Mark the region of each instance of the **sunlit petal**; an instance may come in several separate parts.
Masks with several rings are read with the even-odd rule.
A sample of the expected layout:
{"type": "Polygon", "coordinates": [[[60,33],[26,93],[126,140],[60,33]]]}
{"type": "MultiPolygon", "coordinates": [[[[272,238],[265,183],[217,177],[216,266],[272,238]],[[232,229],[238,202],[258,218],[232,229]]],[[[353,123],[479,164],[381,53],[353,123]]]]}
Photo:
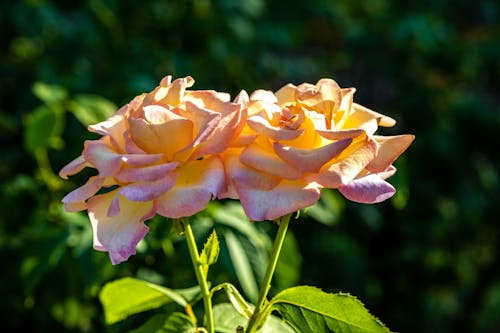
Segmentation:
{"type": "Polygon", "coordinates": [[[394,195],[396,191],[393,186],[376,175],[372,174],[351,181],[347,185],[342,185],[338,188],[341,194],[348,199],[355,202],[372,204],[373,203],[378,203],[386,200],[394,195]]]}
{"type": "Polygon", "coordinates": [[[298,137],[302,134],[303,130],[292,130],[284,128],[276,127],[271,126],[267,120],[261,116],[257,115],[248,119],[247,122],[248,126],[257,132],[275,141],[284,140],[290,140],[294,139],[298,137]]]}
{"type": "Polygon", "coordinates": [[[284,146],[278,142],[274,142],[274,150],[279,157],[286,162],[302,172],[318,172],[324,164],[340,154],[343,150],[349,146],[353,139],[346,139],[334,142],[315,149],[308,149],[289,147],[284,146]]]}
{"type": "Polygon", "coordinates": [[[98,170],[101,177],[106,177],[111,176],[119,170],[121,166],[121,155],[112,149],[109,144],[102,140],[96,141],[86,141],[83,155],[85,159],[89,162],[98,170]]]}
{"type": "Polygon", "coordinates": [[[349,138],[353,139],[358,137],[362,135],[366,135],[366,132],[362,129],[356,129],[334,130],[322,130],[316,129],[315,131],[320,135],[325,138],[331,140],[340,140],[349,138]]]}
{"type": "Polygon", "coordinates": [[[320,196],[320,190],[316,184],[304,182],[300,181],[282,181],[279,185],[268,191],[257,188],[246,187],[240,184],[236,184],[236,188],[242,205],[247,215],[250,219],[255,221],[272,220],[290,213],[310,206],[316,203],[320,196]]]}
{"type": "Polygon", "coordinates": [[[126,130],[125,118],[124,114],[128,107],[128,104],[119,110],[112,116],[106,120],[102,122],[92,125],[88,127],[89,131],[97,133],[103,135],[108,135],[115,149],[122,151],[125,147],[125,139],[123,134],[126,130]]]}
{"type": "Polygon", "coordinates": [[[330,164],[326,164],[319,172],[318,174],[314,174],[307,177],[310,181],[315,181],[327,188],[336,188],[343,184],[347,184],[357,176],[370,162],[375,156],[377,149],[377,145],[375,141],[371,140],[365,144],[361,145],[353,150],[349,149],[342,153],[338,160],[330,164]]]}
{"type": "Polygon", "coordinates": [[[159,179],[163,177],[168,173],[174,170],[179,164],[179,162],[171,162],[167,163],[139,168],[123,168],[115,175],[115,179],[122,183],[126,183],[142,181],[154,181],[159,179]]]}
{"type": "Polygon", "coordinates": [[[88,179],[86,184],[74,190],[66,195],[62,200],[62,201],[67,209],[67,211],[77,211],[82,210],[86,208],[83,203],[89,198],[99,191],[104,182],[104,178],[93,176],[88,179]]]}
{"type": "Polygon", "coordinates": [[[145,236],[148,231],[148,227],[144,225],[144,221],[152,216],[153,202],[132,202],[120,196],[120,212],[116,215],[112,217],[107,215],[108,208],[118,191],[117,190],[92,197],[88,202],[88,209],[89,217],[93,227],[94,245],[95,249],[108,252],[112,263],[117,264],[128,259],[129,256],[136,253],[136,247],[139,241],[145,236]]]}
{"type": "Polygon", "coordinates": [[[226,174],[226,178],[232,182],[230,183],[236,182],[248,187],[259,188],[265,190],[270,190],[281,182],[281,177],[271,175],[273,174],[261,172],[253,168],[246,166],[240,162],[241,148],[232,152],[226,152],[224,158],[224,166],[226,174]]]}
{"type": "Polygon", "coordinates": [[[366,168],[370,171],[374,173],[380,172],[384,170],[394,162],[408,147],[414,139],[414,135],[400,135],[396,136],[374,136],[374,139],[378,142],[379,148],[376,157],[370,163],[366,168]]]}
{"type": "Polygon", "coordinates": [[[176,181],[174,186],[167,192],[155,200],[155,204],[158,214],[171,218],[178,218],[186,216],[190,216],[204,209],[206,205],[211,198],[216,196],[225,189],[225,179],[223,165],[219,158],[215,157],[210,157],[185,163],[179,170],[179,176],[176,181]]]}
{"type": "Polygon", "coordinates": [[[292,105],[296,102],[296,91],[297,87],[295,85],[291,84],[287,84],[278,90],[275,94],[278,101],[277,100],[278,105],[282,107],[286,107],[292,105]]]}
{"type": "Polygon", "coordinates": [[[288,179],[296,179],[300,178],[302,174],[300,171],[284,161],[280,158],[271,150],[266,150],[259,145],[254,143],[245,149],[241,154],[240,159],[243,164],[249,167],[280,177],[288,179]]]}
{"type": "Polygon", "coordinates": [[[59,175],[61,178],[66,179],[71,175],[78,173],[86,167],[91,166],[91,164],[87,162],[83,156],[83,154],[72,161],[60,170],[59,175]]]}

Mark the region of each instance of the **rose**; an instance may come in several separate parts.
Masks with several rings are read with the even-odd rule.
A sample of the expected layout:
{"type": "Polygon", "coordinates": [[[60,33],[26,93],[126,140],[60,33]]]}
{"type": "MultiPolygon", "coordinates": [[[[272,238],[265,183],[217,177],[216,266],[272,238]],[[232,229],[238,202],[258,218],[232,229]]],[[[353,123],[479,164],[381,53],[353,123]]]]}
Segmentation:
{"type": "Polygon", "coordinates": [[[254,220],[270,220],[312,205],[319,199],[321,188],[336,188],[349,200],[365,203],[376,203],[387,199],[395,193],[395,189],[384,180],[396,172],[392,164],[414,139],[414,135],[383,136],[373,135],[379,126],[393,126],[396,122],[391,118],[375,112],[353,102],[354,88],[342,89],[332,79],[320,79],[316,85],[306,83],[296,86],[289,84],[283,87],[274,94],[270,91],[258,90],[251,94],[248,104],[248,121],[240,136],[240,141],[249,143],[245,145],[234,145],[222,155],[230,188],[222,196],[239,199],[247,215],[254,220]]]}
{"type": "Polygon", "coordinates": [[[185,89],[194,85],[194,79],[188,77],[171,81],[171,77],[167,75],[152,92],[138,96],[108,119],[95,125],[89,126],[89,130],[103,136],[98,140],[85,141],[83,154],[61,170],[59,175],[64,178],[88,167],[96,168],[98,174],[89,178],[86,184],[65,196],[62,200],[67,211],[87,210],[93,227],[94,248],[108,252],[113,265],[125,260],[134,252],[137,244],[149,230],[143,223],[157,213],[165,217],[176,218],[192,215],[204,209],[209,200],[226,189],[223,165],[217,154],[223,151],[233,140],[244,124],[244,109],[241,104],[230,102],[228,94],[211,91],[190,91],[185,89]],[[101,188],[109,190],[98,194],[101,188]]]}

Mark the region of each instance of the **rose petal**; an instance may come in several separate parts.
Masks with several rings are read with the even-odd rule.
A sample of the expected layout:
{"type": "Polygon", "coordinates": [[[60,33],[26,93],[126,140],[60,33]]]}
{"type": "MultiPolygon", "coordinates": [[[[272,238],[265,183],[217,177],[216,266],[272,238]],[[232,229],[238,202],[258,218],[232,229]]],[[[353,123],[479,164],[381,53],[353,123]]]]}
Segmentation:
{"type": "Polygon", "coordinates": [[[278,101],[276,97],[272,92],[267,90],[260,89],[255,91],[250,95],[250,101],[264,101],[271,104],[276,104],[278,101]]]}
{"type": "Polygon", "coordinates": [[[120,189],[120,194],[132,201],[138,201],[143,202],[155,199],[171,189],[175,182],[177,178],[177,172],[172,172],[157,180],[148,182],[148,181],[134,183],[130,185],[125,186],[120,189]]]}
{"type": "Polygon", "coordinates": [[[104,140],[92,141],[86,141],[83,155],[85,159],[89,162],[98,170],[101,177],[106,177],[114,175],[121,167],[121,155],[112,149],[108,143],[104,140]]]}
{"type": "Polygon", "coordinates": [[[193,124],[190,120],[182,118],[177,118],[158,124],[150,124],[142,119],[130,119],[130,134],[135,143],[146,152],[151,153],[164,153],[168,160],[172,160],[175,153],[189,145],[193,139],[193,124]]]}
{"type": "MultiPolygon", "coordinates": [[[[193,142],[193,145],[196,145],[207,138],[214,130],[221,119],[221,113],[212,111],[206,108],[197,106],[196,104],[186,100],[185,106],[186,108],[180,112],[193,122],[194,127],[194,131],[197,135],[193,142]]],[[[232,109],[235,110],[239,108],[233,104],[226,104],[226,108],[227,106],[232,105],[232,109]]]]}
{"type": "Polygon", "coordinates": [[[241,149],[233,149],[229,151],[226,151],[223,155],[224,167],[226,174],[226,178],[230,180],[231,184],[236,182],[248,187],[258,188],[264,190],[269,190],[279,184],[282,178],[266,173],[262,173],[255,169],[246,166],[240,162],[241,149]]]}
{"type": "Polygon", "coordinates": [[[109,136],[113,145],[115,149],[119,150],[123,150],[125,146],[124,133],[126,130],[125,118],[124,114],[128,107],[128,105],[125,105],[112,116],[106,120],[102,122],[92,125],[88,126],[88,130],[105,136],[109,136]]]}
{"type": "Polygon", "coordinates": [[[342,92],[340,87],[333,79],[320,79],[315,86],[308,84],[302,84],[297,87],[296,97],[300,104],[308,109],[325,115],[327,129],[330,129],[332,124],[332,119],[336,111],[338,110],[342,100],[342,92]]]}
{"type": "Polygon", "coordinates": [[[352,180],[352,181],[345,185],[341,185],[338,189],[343,196],[352,201],[362,203],[378,203],[386,200],[394,195],[396,191],[392,185],[380,178],[378,175],[371,174],[360,178],[352,180]]]}
{"type": "Polygon", "coordinates": [[[267,150],[263,149],[260,145],[253,143],[243,151],[240,157],[240,161],[247,166],[279,177],[293,180],[301,177],[302,173],[301,171],[295,168],[278,157],[274,152],[272,146],[267,150]]]}
{"type": "Polygon", "coordinates": [[[251,116],[247,121],[248,126],[257,132],[275,141],[284,140],[290,140],[294,139],[298,137],[302,134],[303,130],[300,129],[296,130],[292,130],[284,128],[276,127],[271,126],[267,120],[263,116],[259,115],[251,116]]]}
{"type": "Polygon", "coordinates": [[[192,91],[187,91],[185,94],[184,101],[192,103],[198,106],[198,107],[216,111],[225,108],[230,100],[230,95],[226,93],[223,93],[212,90],[196,90],[192,91]]]}
{"type": "Polygon", "coordinates": [[[232,143],[234,139],[242,130],[246,121],[246,115],[238,104],[232,104],[221,110],[221,116],[222,116],[215,129],[211,134],[209,138],[201,142],[198,147],[197,150],[191,158],[193,159],[201,157],[208,154],[214,154],[219,153],[226,149],[230,143],[232,143]]]}
{"type": "Polygon", "coordinates": [[[150,166],[139,168],[122,168],[114,178],[120,182],[125,183],[144,181],[154,181],[159,179],[163,177],[168,173],[174,170],[179,164],[179,162],[171,162],[168,163],[150,166]]]}
{"type": "Polygon", "coordinates": [[[245,109],[247,106],[249,102],[249,98],[248,94],[245,90],[241,90],[239,94],[235,97],[234,102],[235,103],[241,105],[242,109],[245,109]]]}
{"type": "Polygon", "coordinates": [[[374,136],[374,139],[378,142],[379,148],[376,157],[366,167],[366,169],[374,173],[380,172],[385,170],[389,166],[405,151],[414,139],[414,135],[399,135],[397,136],[374,136]]]}
{"type": "Polygon", "coordinates": [[[238,147],[244,147],[248,146],[255,141],[255,139],[260,135],[256,134],[250,134],[242,133],[232,142],[231,146],[238,147]]]}
{"type": "Polygon", "coordinates": [[[327,188],[336,188],[341,185],[349,183],[352,180],[366,167],[375,156],[377,149],[377,143],[373,140],[369,140],[367,143],[357,144],[358,147],[350,147],[341,154],[335,162],[323,166],[318,173],[307,176],[306,179],[310,181],[315,181],[327,188]]]}
{"type": "Polygon", "coordinates": [[[297,169],[302,172],[318,172],[321,167],[327,162],[337,156],[352,143],[352,139],[346,139],[334,142],[315,149],[307,149],[284,146],[278,142],[275,142],[273,146],[276,153],[280,158],[297,169]]]}
{"type": "Polygon", "coordinates": [[[89,217],[93,228],[94,242],[94,249],[109,252],[109,256],[113,265],[117,264],[128,259],[130,255],[135,254],[138,242],[145,236],[148,231],[148,227],[144,225],[144,221],[153,215],[152,210],[153,206],[152,202],[132,202],[120,196],[119,200],[121,208],[119,214],[112,217],[107,216],[107,212],[111,202],[117,194],[117,190],[92,197],[88,202],[88,207],[89,217]]]}
{"type": "Polygon", "coordinates": [[[206,205],[211,198],[216,196],[225,189],[225,181],[223,165],[220,159],[216,157],[211,157],[200,160],[196,160],[185,163],[178,169],[179,175],[173,187],[167,192],[155,200],[155,204],[158,214],[171,218],[178,218],[186,216],[190,216],[204,209],[206,205]]]}
{"type": "Polygon", "coordinates": [[[356,90],[355,88],[344,88],[340,90],[342,94],[342,99],[340,105],[338,109],[335,113],[332,118],[333,123],[331,128],[342,128],[346,120],[349,116],[350,112],[352,108],[354,94],[356,90]]]}
{"type": "Polygon", "coordinates": [[[194,83],[194,79],[189,76],[184,78],[179,78],[170,83],[171,78],[167,78],[160,83],[161,84],[145,97],[144,102],[145,105],[149,105],[160,104],[173,106],[175,107],[182,103],[186,88],[191,87],[194,83]]]}
{"type": "Polygon", "coordinates": [[[308,183],[301,180],[295,181],[288,181],[284,180],[279,185],[268,191],[244,186],[236,183],[235,185],[242,205],[248,217],[253,221],[273,220],[282,216],[310,206],[316,203],[320,196],[320,190],[316,184],[312,183],[308,183]]]}
{"type": "Polygon", "coordinates": [[[84,155],[81,155],[62,168],[59,173],[59,176],[64,179],[66,179],[71,175],[75,174],[79,172],[89,165],[90,168],[91,164],[87,162],[83,156],[84,155]]]}
{"type": "Polygon", "coordinates": [[[375,118],[379,126],[386,127],[391,127],[395,125],[396,121],[392,118],[379,113],[374,111],[359,104],[353,102],[353,108],[354,112],[349,117],[349,119],[355,117],[359,119],[357,120],[362,122],[362,119],[370,119],[375,118]]]}
{"type": "Polygon", "coordinates": [[[278,101],[277,100],[278,105],[282,107],[286,107],[292,105],[296,103],[296,91],[297,87],[295,85],[291,84],[287,84],[278,90],[275,94],[276,97],[278,101]]]}
{"type": "Polygon", "coordinates": [[[366,132],[362,129],[356,129],[334,130],[322,130],[316,129],[316,132],[324,138],[331,140],[340,140],[350,138],[354,139],[362,135],[366,135],[366,132]]]}
{"type": "Polygon", "coordinates": [[[122,154],[120,158],[121,158],[122,163],[123,162],[129,166],[134,167],[142,167],[150,165],[150,164],[158,162],[163,156],[163,154],[122,154]]]}
{"type": "Polygon", "coordinates": [[[393,165],[391,165],[384,170],[380,172],[377,172],[376,175],[380,177],[382,179],[386,179],[394,175],[397,170],[393,165]]]}
{"type": "MultiPolygon", "coordinates": [[[[185,116],[193,122],[194,128],[194,132],[196,136],[192,142],[184,148],[175,154],[175,159],[180,160],[187,160],[188,158],[195,159],[204,155],[206,153],[199,153],[195,156],[191,155],[193,148],[205,143],[207,139],[212,135],[217,127],[218,127],[221,120],[221,114],[199,106],[189,101],[185,102],[186,110],[180,110],[179,113],[185,116]]],[[[222,151],[225,147],[221,142],[221,147],[218,147],[217,152],[222,151]]],[[[233,105],[235,109],[240,108],[236,105],[233,105]]],[[[227,146],[230,138],[228,138],[227,146]]],[[[215,146],[217,146],[216,142],[215,146]]]]}
{"type": "MultiPolygon", "coordinates": [[[[171,189],[175,183],[178,175],[176,172],[171,172],[159,179],[154,181],[147,181],[137,182],[120,188],[118,193],[130,200],[136,202],[144,202],[151,201],[159,197],[171,189]]],[[[117,195],[111,204],[108,212],[108,216],[115,216],[120,210],[118,195],[117,195]]]]}
{"type": "Polygon", "coordinates": [[[87,209],[87,203],[83,201],[81,202],[74,202],[64,203],[64,210],[67,212],[77,212],[82,211],[87,209]]]}
{"type": "Polygon", "coordinates": [[[93,176],[88,179],[88,181],[84,185],[74,190],[66,195],[62,200],[62,201],[69,210],[73,212],[86,209],[83,203],[89,198],[99,191],[104,182],[104,178],[93,176]]]}

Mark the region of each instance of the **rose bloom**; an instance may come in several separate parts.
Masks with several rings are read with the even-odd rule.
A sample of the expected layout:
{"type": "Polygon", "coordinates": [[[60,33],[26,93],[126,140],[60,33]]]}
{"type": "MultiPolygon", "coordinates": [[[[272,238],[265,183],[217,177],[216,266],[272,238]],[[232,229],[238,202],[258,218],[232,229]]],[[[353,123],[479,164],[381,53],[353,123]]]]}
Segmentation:
{"type": "Polygon", "coordinates": [[[144,237],[149,228],[143,222],[156,214],[171,218],[178,218],[192,215],[204,209],[208,201],[226,189],[225,176],[222,160],[216,155],[227,147],[244,125],[245,111],[240,104],[230,102],[228,94],[211,91],[190,91],[186,89],[195,83],[191,77],[181,78],[171,82],[171,77],[167,75],[152,92],[138,96],[105,121],[89,127],[89,131],[102,135],[100,140],[85,141],[83,153],[59,172],[63,179],[87,167],[95,168],[98,174],[89,178],[86,184],[68,194],[62,200],[67,211],[78,211],[87,209],[93,227],[94,249],[108,251],[113,265],[122,262],[135,252],[137,243],[144,237]]]}
{"type": "Polygon", "coordinates": [[[320,79],[316,85],[305,83],[298,86],[288,84],[276,92],[258,90],[251,94],[247,107],[248,119],[239,139],[242,144],[234,144],[223,153],[226,174],[230,188],[220,196],[240,200],[248,217],[256,221],[275,219],[284,215],[315,204],[319,198],[321,188],[336,188],[349,200],[364,203],[376,203],[389,199],[396,191],[385,179],[393,175],[396,169],[391,164],[413,141],[414,135],[382,136],[374,135],[379,126],[391,127],[396,121],[353,102],[354,88],[343,89],[332,79],[320,79]]]}

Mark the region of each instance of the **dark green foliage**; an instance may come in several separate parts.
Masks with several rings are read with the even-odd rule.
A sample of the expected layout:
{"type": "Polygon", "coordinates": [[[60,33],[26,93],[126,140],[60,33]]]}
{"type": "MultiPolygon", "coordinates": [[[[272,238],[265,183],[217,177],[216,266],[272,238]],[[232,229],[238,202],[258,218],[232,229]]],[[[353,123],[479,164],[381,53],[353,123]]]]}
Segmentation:
{"type": "MultiPolygon", "coordinates": [[[[323,199],[320,207],[292,222],[289,248],[298,247],[302,257],[283,261],[281,279],[274,284],[284,289],[299,278],[299,283],[317,286],[328,292],[346,291],[356,296],[392,330],[400,332],[496,332],[500,330],[500,229],[498,216],[500,211],[499,149],[500,7],[497,1],[343,1],[217,0],[89,1],[7,0],[0,3],[0,256],[2,280],[0,310],[3,332],[120,332],[142,326],[149,317],[133,319],[107,329],[97,293],[105,282],[130,275],[179,290],[196,284],[185,245],[170,229],[172,222],[157,218],[147,223],[152,230],[138,248],[138,254],[119,266],[111,266],[106,253],[93,251],[90,224],[84,214],[63,214],[60,200],[64,194],[84,182],[84,174],[61,183],[55,173],[81,152],[84,140],[93,137],[82,124],[109,113],[109,105],[121,106],[133,97],[154,87],[164,75],[195,77],[197,89],[215,89],[236,95],[240,89],[277,89],[287,83],[314,82],[323,77],[334,77],[342,87],[355,86],[357,102],[398,119],[395,129],[381,129],[381,134],[414,133],[417,139],[397,163],[398,173],[391,180],[399,192],[393,200],[376,206],[366,206],[345,202],[335,193],[323,199]]],[[[228,240],[223,237],[219,262],[209,268],[213,284],[229,280],[239,284],[227,247],[228,240]]],[[[204,213],[193,224],[202,245],[213,226],[214,214],[204,213]]],[[[268,222],[254,226],[261,232],[273,235],[276,228],[268,222]]],[[[228,229],[227,234],[242,238],[242,231],[228,229]]],[[[216,229],[230,228],[215,221],[216,229]]],[[[249,258],[250,265],[259,262],[260,258],[249,258]]],[[[250,250],[252,239],[243,250],[250,250]]],[[[261,268],[252,268],[256,276],[261,268]]]]}

